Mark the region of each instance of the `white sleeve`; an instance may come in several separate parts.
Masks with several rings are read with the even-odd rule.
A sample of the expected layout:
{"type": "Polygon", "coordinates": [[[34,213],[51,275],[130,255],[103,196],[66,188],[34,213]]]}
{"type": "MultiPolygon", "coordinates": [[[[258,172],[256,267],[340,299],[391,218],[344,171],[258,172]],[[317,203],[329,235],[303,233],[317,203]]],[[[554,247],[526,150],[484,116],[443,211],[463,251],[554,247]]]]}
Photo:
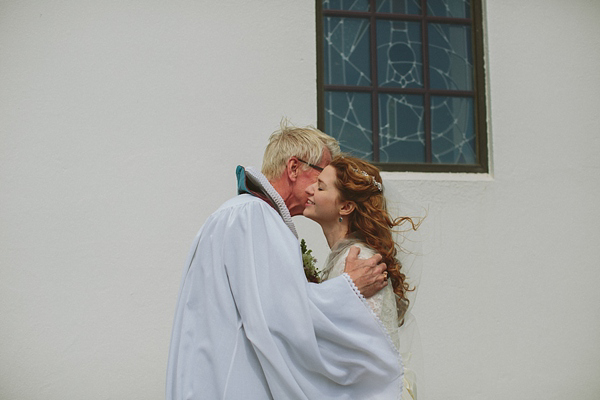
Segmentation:
{"type": "Polygon", "coordinates": [[[401,363],[381,326],[373,317],[346,274],[319,285],[307,283],[303,272],[300,251],[297,240],[275,212],[266,203],[252,202],[235,210],[226,222],[227,226],[223,239],[223,257],[231,291],[246,334],[258,356],[274,398],[315,399],[354,399],[359,398],[380,399],[395,398],[401,385],[402,371],[401,363]]]}
{"type": "MultiPolygon", "coordinates": [[[[341,256],[337,257],[335,263],[332,267],[328,275],[329,279],[343,275],[345,268],[345,262],[351,247],[345,250],[341,256]]],[[[377,317],[381,319],[382,307],[384,295],[381,290],[374,295],[366,299],[366,302],[377,317]]],[[[359,259],[367,259],[373,256],[376,253],[370,248],[361,243],[357,243],[353,245],[360,248],[360,252],[358,256],[359,259]]]]}

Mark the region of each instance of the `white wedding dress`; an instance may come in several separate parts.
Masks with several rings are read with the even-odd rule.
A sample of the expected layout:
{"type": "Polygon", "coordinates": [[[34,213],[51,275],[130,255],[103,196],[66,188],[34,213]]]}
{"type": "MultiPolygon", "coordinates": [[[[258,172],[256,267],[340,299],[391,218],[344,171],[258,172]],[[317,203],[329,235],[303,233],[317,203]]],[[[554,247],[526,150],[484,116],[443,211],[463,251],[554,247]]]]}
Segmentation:
{"type": "MultiPolygon", "coordinates": [[[[406,367],[406,363],[410,358],[411,354],[408,351],[401,353],[401,349],[406,349],[406,345],[401,343],[402,337],[399,326],[399,320],[403,320],[406,310],[398,311],[395,294],[390,283],[385,288],[366,300],[367,303],[384,328],[386,333],[401,357],[404,370],[402,395],[401,400],[416,400],[416,377],[414,371],[406,367]]],[[[334,278],[343,274],[345,267],[345,261],[352,246],[356,246],[360,248],[359,259],[368,259],[374,255],[375,251],[362,242],[356,239],[343,239],[335,245],[328,257],[321,273],[321,277],[323,281],[334,278]]]]}

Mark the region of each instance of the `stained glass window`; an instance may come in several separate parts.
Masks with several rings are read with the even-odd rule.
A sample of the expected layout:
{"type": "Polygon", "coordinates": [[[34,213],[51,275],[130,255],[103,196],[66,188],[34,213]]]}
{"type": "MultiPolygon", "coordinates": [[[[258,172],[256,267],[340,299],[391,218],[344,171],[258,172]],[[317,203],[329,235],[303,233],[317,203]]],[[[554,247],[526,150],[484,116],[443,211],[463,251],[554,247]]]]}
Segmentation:
{"type": "Polygon", "coordinates": [[[319,125],[327,133],[339,140],[342,150],[376,163],[384,170],[446,171],[487,172],[487,133],[485,113],[481,17],[481,0],[317,0],[319,40],[319,125]]]}

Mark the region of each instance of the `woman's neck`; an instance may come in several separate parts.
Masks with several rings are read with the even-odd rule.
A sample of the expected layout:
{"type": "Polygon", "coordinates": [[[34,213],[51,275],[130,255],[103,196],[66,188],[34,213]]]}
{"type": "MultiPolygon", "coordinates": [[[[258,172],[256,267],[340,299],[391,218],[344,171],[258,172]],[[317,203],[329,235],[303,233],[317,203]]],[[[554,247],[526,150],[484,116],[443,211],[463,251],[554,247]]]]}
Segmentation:
{"type": "Polygon", "coordinates": [[[332,249],[335,245],[338,242],[346,237],[348,232],[348,226],[346,219],[342,222],[337,221],[330,225],[326,226],[322,226],[323,232],[326,238],[329,248],[332,249]]]}

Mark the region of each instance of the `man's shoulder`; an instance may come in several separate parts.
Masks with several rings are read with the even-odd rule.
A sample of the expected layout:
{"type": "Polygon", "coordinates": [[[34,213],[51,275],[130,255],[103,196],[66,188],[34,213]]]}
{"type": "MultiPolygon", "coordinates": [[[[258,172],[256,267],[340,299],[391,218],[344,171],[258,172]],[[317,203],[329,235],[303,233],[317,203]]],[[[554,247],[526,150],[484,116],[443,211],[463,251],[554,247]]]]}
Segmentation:
{"type": "Polygon", "coordinates": [[[229,214],[242,213],[245,211],[250,211],[253,213],[260,213],[266,218],[274,218],[281,219],[276,211],[267,203],[263,200],[255,196],[248,194],[240,194],[226,201],[213,213],[213,217],[221,216],[229,214]]]}
{"type": "Polygon", "coordinates": [[[259,204],[265,202],[256,197],[249,194],[240,194],[224,202],[217,210],[218,211],[229,208],[236,207],[248,204],[253,205],[259,206],[259,204]]]}
{"type": "Polygon", "coordinates": [[[249,194],[241,194],[228,200],[219,207],[207,220],[203,226],[202,231],[214,233],[215,231],[224,232],[251,232],[258,237],[265,235],[283,240],[291,240],[297,245],[297,240],[279,214],[267,203],[259,198],[249,194]]]}

